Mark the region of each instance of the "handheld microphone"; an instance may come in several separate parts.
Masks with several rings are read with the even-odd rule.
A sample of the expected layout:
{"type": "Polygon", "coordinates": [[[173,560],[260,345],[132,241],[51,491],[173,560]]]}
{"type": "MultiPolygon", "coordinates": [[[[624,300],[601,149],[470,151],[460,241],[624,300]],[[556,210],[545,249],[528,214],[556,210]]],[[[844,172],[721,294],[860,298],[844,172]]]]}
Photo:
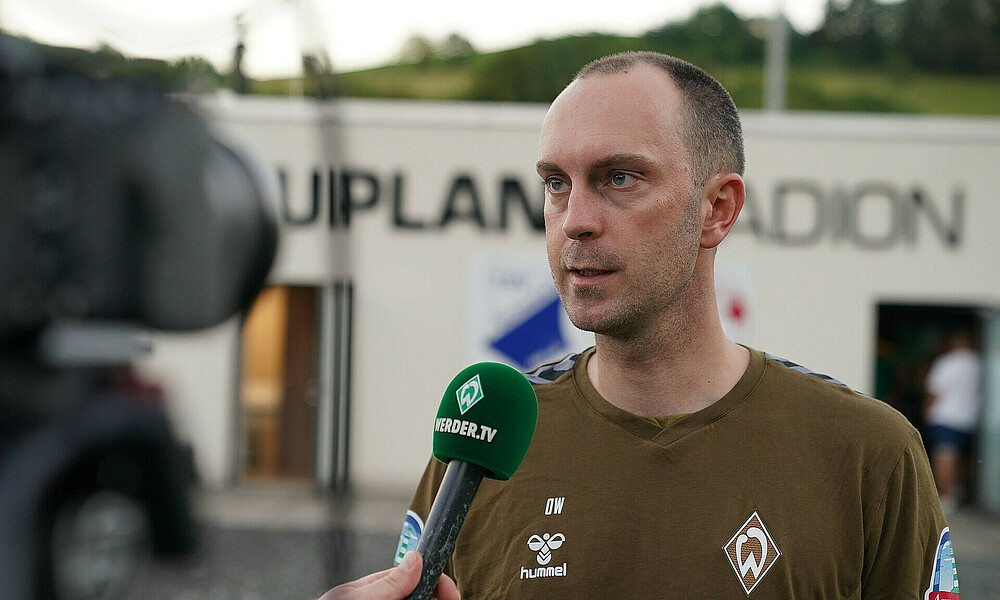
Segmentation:
{"type": "Polygon", "coordinates": [[[420,581],[408,600],[426,600],[431,598],[483,477],[501,480],[509,480],[521,463],[529,447],[537,420],[537,400],[532,386],[520,372],[504,364],[485,362],[467,367],[453,379],[444,394],[435,421],[433,439],[433,457],[448,465],[416,549],[424,557],[420,581]]]}

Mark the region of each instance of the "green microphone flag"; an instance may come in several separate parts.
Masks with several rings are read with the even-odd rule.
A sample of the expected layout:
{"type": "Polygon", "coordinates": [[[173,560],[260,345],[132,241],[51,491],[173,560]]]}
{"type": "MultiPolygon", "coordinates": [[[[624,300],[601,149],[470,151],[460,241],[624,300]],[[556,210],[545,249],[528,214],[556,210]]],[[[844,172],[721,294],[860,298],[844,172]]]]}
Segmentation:
{"type": "Polygon", "coordinates": [[[484,467],[487,477],[505,481],[512,476],[525,456],[533,435],[537,419],[537,400],[532,386],[522,374],[512,367],[498,363],[484,362],[467,367],[454,378],[444,394],[434,423],[433,454],[436,459],[446,464],[453,460],[461,460],[484,467]]]}

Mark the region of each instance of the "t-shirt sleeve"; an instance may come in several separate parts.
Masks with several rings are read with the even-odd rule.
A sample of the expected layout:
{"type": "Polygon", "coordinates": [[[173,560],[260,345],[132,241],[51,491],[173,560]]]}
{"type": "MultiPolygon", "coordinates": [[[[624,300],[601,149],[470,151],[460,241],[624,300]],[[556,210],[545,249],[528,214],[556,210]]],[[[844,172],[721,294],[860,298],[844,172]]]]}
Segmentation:
{"type": "Polygon", "coordinates": [[[958,599],[957,575],[951,580],[941,581],[942,569],[947,566],[949,575],[954,573],[954,561],[947,524],[942,512],[927,457],[918,433],[914,432],[882,488],[874,487],[876,494],[874,499],[881,495],[865,534],[861,598],[865,600],[891,600],[908,599],[917,600],[958,599]],[[935,595],[934,591],[947,593],[935,595]],[[935,575],[938,581],[935,588],[935,575]]]}
{"type": "Polygon", "coordinates": [[[445,471],[445,466],[431,456],[415,492],[410,504],[409,509],[417,514],[424,523],[427,518],[445,471]]]}

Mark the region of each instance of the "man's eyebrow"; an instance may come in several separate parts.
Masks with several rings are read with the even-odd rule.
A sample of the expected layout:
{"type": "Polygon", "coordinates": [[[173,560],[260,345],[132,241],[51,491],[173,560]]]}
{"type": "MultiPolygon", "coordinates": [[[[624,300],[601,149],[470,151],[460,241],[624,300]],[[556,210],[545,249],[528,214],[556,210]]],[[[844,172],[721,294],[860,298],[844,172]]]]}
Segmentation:
{"type": "MultiPolygon", "coordinates": [[[[601,170],[613,167],[631,168],[647,170],[655,166],[655,161],[648,157],[642,154],[630,153],[618,153],[601,158],[591,165],[589,169],[596,170],[601,170]]],[[[553,163],[548,162],[540,159],[536,164],[536,171],[540,174],[544,173],[561,172],[561,168],[553,163]]]]}
{"type": "Polygon", "coordinates": [[[536,170],[539,174],[546,173],[557,172],[562,170],[559,167],[552,163],[543,160],[539,160],[536,164],[536,170]]]}
{"type": "Polygon", "coordinates": [[[618,153],[600,159],[593,164],[591,168],[595,170],[600,170],[612,167],[616,167],[646,169],[652,168],[655,164],[653,160],[645,155],[632,153],[618,153]]]}

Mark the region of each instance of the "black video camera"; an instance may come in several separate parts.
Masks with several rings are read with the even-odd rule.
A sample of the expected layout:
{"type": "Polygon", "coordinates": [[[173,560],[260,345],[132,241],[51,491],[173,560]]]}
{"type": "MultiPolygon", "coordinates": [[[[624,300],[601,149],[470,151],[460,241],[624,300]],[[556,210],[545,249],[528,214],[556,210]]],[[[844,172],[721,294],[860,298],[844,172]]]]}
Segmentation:
{"type": "Polygon", "coordinates": [[[212,326],[247,308],[264,283],[276,250],[277,226],[263,179],[245,158],[210,135],[205,123],[192,111],[168,98],[153,85],[128,80],[102,81],[44,63],[27,41],[0,35],[0,598],[114,599],[130,595],[128,576],[144,547],[163,555],[188,553],[195,546],[195,531],[186,497],[190,474],[163,410],[138,387],[122,383],[121,369],[148,344],[147,328],[181,331],[212,326]]]}

